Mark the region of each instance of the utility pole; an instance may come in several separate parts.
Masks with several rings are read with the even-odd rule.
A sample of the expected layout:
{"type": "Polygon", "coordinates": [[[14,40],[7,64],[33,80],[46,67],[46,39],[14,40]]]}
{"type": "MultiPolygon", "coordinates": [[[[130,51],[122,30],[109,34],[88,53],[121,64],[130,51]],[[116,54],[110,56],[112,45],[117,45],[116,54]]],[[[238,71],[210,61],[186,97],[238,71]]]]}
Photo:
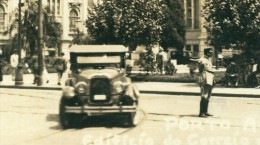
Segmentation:
{"type": "Polygon", "coordinates": [[[39,17],[38,20],[39,18],[38,25],[38,67],[39,65],[38,73],[38,77],[37,86],[42,86],[43,84],[43,75],[42,77],[43,73],[43,51],[42,53],[43,49],[43,19],[42,4],[42,0],[38,0],[38,13],[39,17]]]}
{"type": "Polygon", "coordinates": [[[19,10],[18,19],[19,23],[18,21],[19,25],[18,23],[19,27],[18,25],[19,29],[18,27],[18,54],[19,58],[18,59],[18,63],[17,72],[14,74],[16,74],[15,79],[15,85],[22,85],[23,83],[23,66],[21,60],[21,48],[22,50],[21,45],[22,47],[21,42],[21,26],[22,28],[21,19],[21,9],[22,5],[21,0],[19,0],[18,6],[19,10]]]}

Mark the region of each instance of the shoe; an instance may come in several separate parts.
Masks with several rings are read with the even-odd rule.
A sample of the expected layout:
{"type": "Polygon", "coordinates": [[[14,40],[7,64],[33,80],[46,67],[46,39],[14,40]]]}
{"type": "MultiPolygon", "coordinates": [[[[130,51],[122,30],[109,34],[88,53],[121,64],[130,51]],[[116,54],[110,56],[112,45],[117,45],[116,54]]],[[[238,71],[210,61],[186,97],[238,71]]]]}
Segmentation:
{"type": "Polygon", "coordinates": [[[204,113],[205,116],[213,116],[213,115],[208,113],[204,113]]]}
{"type": "Polygon", "coordinates": [[[203,98],[201,98],[200,105],[200,109],[198,117],[205,117],[203,118],[208,117],[204,114],[205,110],[205,101],[207,101],[203,98]]]}
{"type": "Polygon", "coordinates": [[[206,118],[207,116],[204,114],[199,114],[198,117],[206,118]]]}
{"type": "Polygon", "coordinates": [[[208,113],[208,105],[209,101],[207,99],[205,102],[205,110],[203,114],[207,116],[213,116],[213,115],[208,113]]]}
{"type": "Polygon", "coordinates": [[[58,81],[58,85],[61,85],[60,81],[59,83],[58,81]]]}
{"type": "Polygon", "coordinates": [[[49,83],[49,79],[48,81],[47,79],[46,84],[49,83]]]}

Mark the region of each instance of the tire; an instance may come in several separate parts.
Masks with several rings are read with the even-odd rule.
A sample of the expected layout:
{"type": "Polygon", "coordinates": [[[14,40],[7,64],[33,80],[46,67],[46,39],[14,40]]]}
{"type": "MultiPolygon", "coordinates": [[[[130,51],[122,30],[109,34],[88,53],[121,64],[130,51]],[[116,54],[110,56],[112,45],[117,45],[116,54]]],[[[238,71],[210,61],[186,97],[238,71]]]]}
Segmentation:
{"type": "Polygon", "coordinates": [[[73,127],[74,121],[74,117],[75,115],[71,113],[66,113],[65,111],[65,107],[66,103],[64,102],[66,102],[64,98],[62,98],[60,102],[59,114],[60,124],[63,129],[68,129],[73,127]]]}
{"type": "Polygon", "coordinates": [[[137,124],[135,120],[136,114],[136,112],[131,112],[133,113],[128,113],[126,114],[127,124],[128,127],[135,127],[137,124]]]}

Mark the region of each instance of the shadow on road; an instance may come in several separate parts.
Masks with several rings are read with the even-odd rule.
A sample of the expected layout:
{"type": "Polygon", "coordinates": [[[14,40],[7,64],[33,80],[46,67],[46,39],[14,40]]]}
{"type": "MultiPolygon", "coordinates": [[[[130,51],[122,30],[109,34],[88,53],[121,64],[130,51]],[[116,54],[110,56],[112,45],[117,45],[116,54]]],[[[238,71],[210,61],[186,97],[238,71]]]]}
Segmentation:
{"type": "MultiPolygon", "coordinates": [[[[73,128],[76,129],[82,129],[92,127],[101,127],[112,128],[116,127],[120,128],[124,128],[128,127],[126,123],[126,119],[124,116],[120,115],[114,115],[96,116],[87,117],[89,116],[78,115],[80,116],[75,117],[75,123],[73,124],[73,128]]],[[[48,114],[46,118],[46,121],[52,122],[56,122],[59,123],[55,126],[50,127],[50,129],[55,130],[63,130],[60,125],[59,122],[59,115],[57,114],[48,114]]]]}
{"type": "Polygon", "coordinates": [[[59,122],[59,115],[57,114],[48,114],[46,118],[46,121],[53,122],[59,122]]]}
{"type": "Polygon", "coordinates": [[[196,117],[197,119],[198,115],[199,114],[189,114],[185,115],[179,115],[180,119],[182,117],[196,117]]]}

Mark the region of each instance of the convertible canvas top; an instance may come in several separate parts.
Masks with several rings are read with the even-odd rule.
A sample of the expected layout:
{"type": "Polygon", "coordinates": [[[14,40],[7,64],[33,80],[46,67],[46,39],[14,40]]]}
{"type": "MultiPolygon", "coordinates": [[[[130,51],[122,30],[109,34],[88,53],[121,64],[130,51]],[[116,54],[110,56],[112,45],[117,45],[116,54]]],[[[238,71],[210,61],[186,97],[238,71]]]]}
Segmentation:
{"type": "Polygon", "coordinates": [[[122,45],[74,45],[70,47],[70,53],[117,53],[128,52],[128,48],[122,45]]]}

